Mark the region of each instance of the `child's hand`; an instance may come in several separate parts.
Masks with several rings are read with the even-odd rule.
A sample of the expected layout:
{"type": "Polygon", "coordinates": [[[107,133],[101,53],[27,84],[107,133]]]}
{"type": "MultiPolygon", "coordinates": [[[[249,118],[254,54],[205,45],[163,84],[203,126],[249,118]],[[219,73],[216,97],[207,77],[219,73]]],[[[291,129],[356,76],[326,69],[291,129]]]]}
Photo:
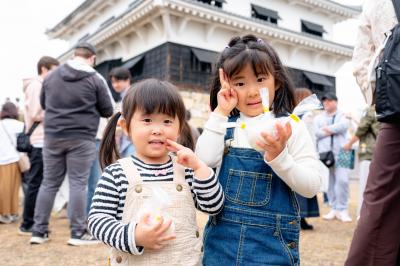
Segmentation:
{"type": "Polygon", "coordinates": [[[172,152],[175,152],[177,156],[177,163],[178,163],[188,168],[190,168],[194,170],[196,177],[202,178],[206,178],[210,176],[210,171],[206,164],[201,161],[194,153],[192,150],[179,144],[174,141],[167,139],[167,149],[172,152]]]}
{"type": "Polygon", "coordinates": [[[137,224],[135,230],[135,242],[136,246],[141,246],[147,249],[158,250],[167,244],[167,242],[177,237],[174,235],[165,235],[171,225],[172,220],[168,220],[164,222],[163,217],[156,221],[156,223],[152,225],[147,222],[150,218],[150,214],[148,214],[143,216],[137,224]]]}
{"type": "Polygon", "coordinates": [[[220,68],[219,71],[219,75],[221,86],[221,88],[217,96],[218,105],[214,111],[225,116],[228,116],[232,110],[236,107],[238,101],[238,97],[236,91],[232,89],[226,76],[222,68],[220,68]]]}
{"type": "Polygon", "coordinates": [[[280,123],[276,123],[275,127],[277,132],[276,137],[274,137],[269,134],[265,132],[262,132],[261,135],[263,137],[263,141],[258,141],[256,142],[258,146],[262,148],[265,152],[264,159],[268,162],[272,161],[274,159],[282,152],[286,145],[286,144],[292,133],[292,129],[290,123],[291,122],[287,122],[284,127],[280,123]]]}

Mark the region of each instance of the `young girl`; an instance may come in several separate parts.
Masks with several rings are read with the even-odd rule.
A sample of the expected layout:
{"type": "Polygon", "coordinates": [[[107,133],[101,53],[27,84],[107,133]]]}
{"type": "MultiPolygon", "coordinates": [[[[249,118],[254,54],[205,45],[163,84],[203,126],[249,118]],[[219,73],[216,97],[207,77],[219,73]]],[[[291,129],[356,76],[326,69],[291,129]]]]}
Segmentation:
{"type": "Polygon", "coordinates": [[[241,127],[225,129],[226,121],[242,123],[254,119],[258,119],[264,110],[261,100],[260,88],[268,88],[271,109],[275,117],[285,116],[292,112],[295,104],[292,85],[285,69],[273,48],[268,44],[252,35],[241,37],[236,37],[231,40],[220,56],[211,89],[210,101],[213,112],[205,125],[203,133],[198,140],[195,153],[209,166],[217,168],[218,178],[224,190],[225,197],[224,208],[217,216],[211,217],[205,228],[204,237],[204,265],[299,265],[299,210],[294,191],[306,197],[313,197],[317,192],[320,185],[317,156],[306,128],[302,122],[275,125],[276,137],[262,132],[263,141],[258,141],[257,145],[264,150],[263,154],[251,148],[245,133],[241,127]]]}
{"type": "Polygon", "coordinates": [[[185,109],[184,104],[177,90],[168,82],[151,79],[139,83],[126,93],[122,106],[122,112],[113,116],[106,128],[100,152],[100,160],[103,167],[107,165],[96,189],[88,220],[89,229],[95,237],[112,247],[110,265],[197,265],[201,263],[202,251],[202,243],[196,223],[195,208],[212,215],[217,214],[222,208],[224,198],[222,189],[213,171],[197,158],[191,150],[175,142],[178,138],[185,123],[185,109]],[[149,212],[138,217],[138,213],[152,195],[153,188],[161,189],[168,193],[171,202],[166,211],[171,218],[157,215],[153,221],[154,213],[149,212]],[[115,140],[115,129],[118,123],[130,137],[136,148],[135,155],[115,161],[118,157],[115,140]],[[171,157],[170,152],[176,153],[176,157],[171,157]]]}

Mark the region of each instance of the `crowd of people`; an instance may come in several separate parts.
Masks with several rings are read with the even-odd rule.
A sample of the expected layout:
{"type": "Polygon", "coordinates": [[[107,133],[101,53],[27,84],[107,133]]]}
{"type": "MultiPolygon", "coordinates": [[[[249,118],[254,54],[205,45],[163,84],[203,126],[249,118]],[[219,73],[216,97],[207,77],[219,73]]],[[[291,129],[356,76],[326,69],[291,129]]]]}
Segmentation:
{"type": "MultiPolygon", "coordinates": [[[[399,127],[394,123],[378,123],[374,104],[366,109],[354,133],[350,134],[348,117],[338,109],[338,97],[331,91],[320,97],[323,108],[302,113],[299,120],[291,115],[295,107],[312,94],[308,88],[295,88],[275,49],[267,42],[253,35],[233,37],[221,53],[213,73],[210,88],[210,115],[201,134],[189,123],[190,115],[177,88],[169,82],[155,79],[146,79],[133,84],[130,70],[122,67],[113,68],[109,74],[110,85],[95,69],[96,48],[87,42],[75,46],[74,58],[61,65],[56,59],[46,56],[41,58],[37,65],[38,77],[24,81],[24,122],[19,121],[19,111],[15,104],[8,102],[2,105],[0,127],[0,224],[20,221],[19,234],[31,236],[30,244],[43,244],[50,239],[49,221],[56,194],[67,174],[69,182],[68,216],[70,224],[69,245],[89,245],[103,242],[111,247],[109,265],[165,265],[178,262],[182,265],[299,265],[299,231],[314,229],[306,219],[320,216],[317,196],[323,182],[327,182],[324,199],[331,210],[321,218],[345,222],[358,221],[346,265],[395,265],[400,262],[400,234],[395,225],[399,223],[399,180],[398,145],[399,127]],[[349,215],[349,172],[357,157],[359,161],[360,193],[356,217],[349,215]],[[17,135],[28,134],[31,146],[28,153],[31,168],[22,174],[20,165],[23,155],[18,149],[17,135]],[[262,123],[267,118],[275,122],[273,131],[262,131],[255,141],[249,138],[248,127],[262,123]],[[201,240],[196,220],[196,209],[210,215],[201,240]],[[19,190],[22,182],[23,190],[22,216],[19,220],[19,190]],[[111,90],[120,95],[120,99],[114,100],[111,90]]],[[[371,93],[367,78],[366,64],[374,60],[372,48],[383,42],[384,32],[391,29],[398,21],[388,20],[397,16],[376,16],[376,9],[395,14],[390,1],[371,1],[365,3],[359,40],[354,53],[357,80],[364,92],[371,93]]]]}

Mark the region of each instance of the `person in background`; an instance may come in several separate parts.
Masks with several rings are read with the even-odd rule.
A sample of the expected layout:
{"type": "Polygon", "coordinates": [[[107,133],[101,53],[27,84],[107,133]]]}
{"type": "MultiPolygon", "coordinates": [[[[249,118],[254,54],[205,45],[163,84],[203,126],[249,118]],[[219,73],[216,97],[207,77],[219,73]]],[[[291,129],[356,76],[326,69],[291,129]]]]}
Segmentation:
{"type": "Polygon", "coordinates": [[[88,43],[79,43],[75,48],[73,58],[50,73],[44,80],[40,96],[40,104],[45,111],[43,156],[44,168],[44,174],[37,198],[32,233],[31,244],[42,244],[49,240],[49,220],[55,197],[67,173],[69,180],[69,190],[68,215],[70,222],[71,236],[67,243],[71,245],[85,245],[99,243],[87,232],[86,199],[86,190],[90,169],[95,157],[95,138],[98,128],[100,117],[108,117],[112,115],[114,110],[107,84],[103,77],[93,68],[96,58],[96,50],[94,46],[88,43]]]}
{"type": "Polygon", "coordinates": [[[43,159],[42,150],[44,142],[44,129],[43,124],[44,116],[44,112],[40,104],[40,94],[43,81],[50,71],[55,69],[59,64],[58,60],[52,57],[44,56],[39,59],[37,66],[38,77],[32,79],[24,80],[23,84],[24,98],[24,108],[25,132],[28,132],[35,122],[40,122],[33,131],[30,137],[30,142],[33,147],[31,151],[28,154],[31,166],[29,171],[24,174],[24,178],[27,182],[27,186],[24,197],[22,221],[19,230],[19,235],[31,235],[32,231],[34,211],[38,192],[43,178],[43,159]]]}
{"type": "Polygon", "coordinates": [[[376,118],[375,113],[375,106],[371,106],[366,110],[364,115],[361,119],[354,136],[344,145],[343,150],[349,151],[352,147],[355,142],[359,141],[358,153],[359,165],[359,199],[357,209],[357,217],[359,217],[360,212],[364,193],[370,166],[377,137],[379,129],[379,123],[376,118]]]}
{"type": "MultiPolygon", "coordinates": [[[[313,226],[307,222],[306,217],[318,217],[320,216],[318,203],[317,196],[311,198],[307,198],[300,195],[296,193],[296,196],[299,204],[300,210],[301,221],[300,222],[301,229],[306,230],[313,230],[313,226]]],[[[313,122],[315,116],[312,111],[309,111],[300,116],[301,119],[305,124],[313,142],[315,148],[316,139],[315,141],[315,133],[314,129],[313,122]]],[[[307,97],[312,95],[312,93],[309,89],[305,88],[296,88],[294,92],[295,96],[296,105],[298,105],[301,101],[307,97]]]]}
{"type": "MultiPolygon", "coordinates": [[[[129,69],[122,67],[116,67],[111,70],[109,74],[112,86],[115,91],[120,94],[121,98],[121,102],[117,103],[117,111],[121,110],[120,106],[126,94],[131,87],[132,79],[131,73],[130,73],[129,69]]],[[[122,157],[127,157],[135,153],[135,148],[129,137],[124,134],[121,129],[117,129],[117,136],[118,141],[119,151],[122,157]]]]}
{"type": "Polygon", "coordinates": [[[2,105],[0,116],[0,193],[0,223],[11,223],[16,221],[18,217],[18,198],[21,181],[21,173],[18,166],[19,154],[16,149],[16,134],[21,133],[23,130],[24,124],[18,120],[18,110],[15,104],[11,102],[7,102],[2,105]]]}
{"type": "MultiPolygon", "coordinates": [[[[337,109],[337,103],[338,99],[334,93],[327,93],[322,97],[322,101],[324,108],[324,112],[315,117],[314,122],[315,133],[318,153],[333,151],[336,162],[339,153],[346,141],[346,134],[349,126],[349,122],[344,113],[337,109]]],[[[331,209],[329,213],[323,216],[324,219],[329,220],[337,219],[343,222],[351,222],[352,220],[348,213],[349,185],[349,177],[347,169],[335,165],[329,168],[330,172],[328,191],[328,198],[331,209]]]]}
{"type": "MultiPolygon", "coordinates": [[[[400,167],[400,124],[381,123],[371,163],[361,209],[360,216],[353,238],[345,265],[349,266],[360,265],[400,265],[400,167]]],[[[353,55],[354,75],[369,105],[372,101],[374,93],[373,88],[373,83],[369,82],[369,64],[373,65],[374,60],[378,55],[377,51],[386,38],[387,34],[398,22],[394,8],[393,3],[399,1],[377,0],[365,0],[361,16],[353,55]]],[[[398,87],[390,87],[389,89],[400,91],[398,87]]]]}

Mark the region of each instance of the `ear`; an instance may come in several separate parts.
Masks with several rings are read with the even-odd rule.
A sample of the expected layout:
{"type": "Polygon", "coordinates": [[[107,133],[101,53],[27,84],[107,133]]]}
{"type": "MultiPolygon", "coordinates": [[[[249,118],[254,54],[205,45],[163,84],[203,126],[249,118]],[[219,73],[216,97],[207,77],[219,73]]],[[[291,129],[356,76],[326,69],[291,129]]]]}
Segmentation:
{"type": "Polygon", "coordinates": [[[117,125],[121,127],[124,133],[128,136],[129,136],[129,133],[127,128],[127,124],[125,119],[121,117],[118,122],[117,125]]]}

